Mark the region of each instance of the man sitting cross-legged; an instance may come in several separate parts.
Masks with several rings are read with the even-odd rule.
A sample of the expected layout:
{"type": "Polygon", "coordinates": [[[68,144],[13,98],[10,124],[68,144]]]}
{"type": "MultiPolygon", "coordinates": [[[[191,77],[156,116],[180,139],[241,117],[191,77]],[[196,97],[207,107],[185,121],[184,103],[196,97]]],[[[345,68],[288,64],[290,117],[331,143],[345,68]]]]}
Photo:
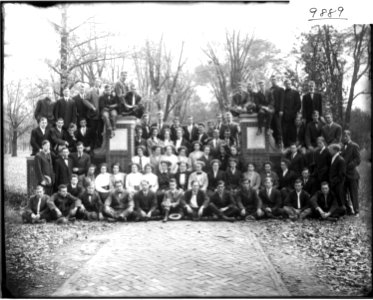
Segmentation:
{"type": "Polygon", "coordinates": [[[77,207],[76,217],[79,219],[83,219],[91,221],[98,220],[102,221],[104,217],[102,213],[103,207],[102,201],[97,191],[95,191],[95,187],[94,183],[90,183],[87,187],[86,191],[85,191],[81,197],[81,203],[82,204],[77,207]]]}
{"type": "Polygon", "coordinates": [[[165,192],[163,200],[161,204],[164,214],[163,222],[167,222],[168,220],[169,214],[174,214],[174,213],[178,214],[183,215],[183,210],[181,204],[182,198],[184,194],[183,190],[177,188],[177,183],[176,179],[172,178],[169,183],[169,188],[170,189],[165,192]]]}
{"type": "Polygon", "coordinates": [[[224,181],[220,180],[217,186],[216,191],[210,198],[207,210],[214,215],[216,215],[220,218],[231,222],[235,221],[235,217],[238,213],[238,209],[233,198],[231,193],[225,189],[225,185],[224,181]]]}
{"type": "Polygon", "coordinates": [[[199,182],[195,180],[191,184],[191,189],[185,192],[184,195],[183,202],[182,200],[182,205],[188,217],[192,218],[194,220],[200,220],[203,214],[205,209],[207,208],[209,201],[209,200],[205,192],[202,190],[200,188],[199,182]]]}
{"type": "Polygon", "coordinates": [[[105,201],[103,211],[104,216],[108,217],[109,221],[119,220],[120,221],[126,221],[133,214],[134,208],[134,202],[132,197],[130,193],[124,189],[122,181],[115,181],[115,187],[114,191],[110,192],[109,196],[105,201]]]}
{"type": "Polygon", "coordinates": [[[24,223],[44,223],[50,219],[50,211],[47,205],[47,201],[49,200],[49,196],[44,193],[44,189],[41,185],[37,185],[35,192],[35,195],[31,196],[28,202],[28,204],[25,210],[22,214],[22,219],[24,223]]]}
{"type": "Polygon", "coordinates": [[[273,179],[270,177],[266,177],[264,181],[264,184],[265,188],[261,190],[260,189],[259,195],[262,205],[261,209],[265,212],[264,213],[263,217],[271,218],[275,217],[280,216],[283,214],[283,210],[281,207],[282,202],[281,198],[281,194],[279,190],[278,190],[273,187],[273,179]]]}
{"type": "Polygon", "coordinates": [[[80,204],[80,199],[73,196],[67,191],[67,186],[63,184],[58,186],[58,192],[52,195],[47,202],[47,204],[51,212],[51,218],[55,220],[59,223],[66,224],[68,220],[73,221],[75,220],[76,206],[80,204]]]}
{"type": "Polygon", "coordinates": [[[338,202],[336,197],[330,189],[328,182],[321,182],[321,190],[317,192],[311,197],[310,202],[312,208],[312,212],[310,214],[311,217],[318,218],[326,220],[336,221],[337,219],[345,214],[346,210],[343,206],[338,206],[338,202]]]}
{"type": "Polygon", "coordinates": [[[285,213],[292,220],[297,220],[298,218],[301,220],[306,216],[311,213],[311,209],[309,201],[310,197],[308,193],[303,190],[302,181],[301,179],[296,179],[294,186],[295,190],[291,191],[285,200],[283,209],[285,213]]]}
{"type": "Polygon", "coordinates": [[[262,205],[261,201],[256,192],[251,186],[250,180],[247,178],[243,178],[241,182],[241,187],[237,194],[236,193],[237,204],[240,211],[240,216],[248,220],[252,220],[256,219],[261,218],[264,214],[263,210],[261,209],[262,205]]]}
{"type": "Polygon", "coordinates": [[[161,215],[157,207],[157,197],[155,192],[150,189],[150,183],[146,180],[142,180],[140,184],[141,187],[140,191],[136,192],[134,195],[135,213],[134,211],[136,221],[143,220],[147,221],[153,217],[161,215]]]}

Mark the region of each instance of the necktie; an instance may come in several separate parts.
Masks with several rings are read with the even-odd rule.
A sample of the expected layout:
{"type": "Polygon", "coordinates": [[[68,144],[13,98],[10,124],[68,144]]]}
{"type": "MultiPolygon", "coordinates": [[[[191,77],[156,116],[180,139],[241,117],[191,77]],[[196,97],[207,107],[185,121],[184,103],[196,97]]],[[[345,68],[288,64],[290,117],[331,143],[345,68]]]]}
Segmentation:
{"type": "Polygon", "coordinates": [[[300,193],[297,193],[297,201],[298,209],[302,208],[301,207],[300,200],[300,193]]]}
{"type": "Polygon", "coordinates": [[[135,104],[135,94],[133,94],[132,101],[132,106],[136,105],[135,104]]]}
{"type": "Polygon", "coordinates": [[[142,157],[140,155],[139,159],[140,169],[141,171],[143,169],[142,164],[142,157]]]}
{"type": "Polygon", "coordinates": [[[85,136],[86,130],[86,128],[84,126],[82,129],[82,135],[85,136]]]}
{"type": "Polygon", "coordinates": [[[64,159],[66,166],[68,166],[68,160],[66,159],[64,159]]]}
{"type": "Polygon", "coordinates": [[[41,199],[40,197],[38,200],[37,210],[37,214],[39,214],[40,211],[41,199]]]}

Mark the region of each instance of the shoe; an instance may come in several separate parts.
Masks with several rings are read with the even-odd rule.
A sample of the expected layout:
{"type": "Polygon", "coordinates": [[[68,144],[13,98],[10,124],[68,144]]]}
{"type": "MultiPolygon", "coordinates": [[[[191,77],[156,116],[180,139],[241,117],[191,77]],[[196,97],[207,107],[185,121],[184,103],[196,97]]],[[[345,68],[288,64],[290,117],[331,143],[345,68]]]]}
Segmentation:
{"type": "Polygon", "coordinates": [[[249,215],[245,217],[245,221],[252,221],[256,220],[254,216],[253,215],[249,215]]]}
{"type": "Polygon", "coordinates": [[[113,218],[108,217],[107,220],[109,223],[116,223],[114,222],[118,221],[113,218]]]}
{"type": "Polygon", "coordinates": [[[76,219],[75,217],[69,217],[68,221],[73,223],[77,220],[76,219]]]}
{"type": "Polygon", "coordinates": [[[166,223],[168,221],[167,218],[165,218],[161,221],[164,223],[166,223]]]}
{"type": "Polygon", "coordinates": [[[123,216],[119,216],[118,219],[118,221],[125,222],[127,221],[127,218],[123,216]]]}
{"type": "Polygon", "coordinates": [[[234,222],[235,220],[235,218],[234,217],[230,217],[223,215],[222,214],[222,219],[223,219],[230,222],[234,222]]]}
{"type": "Polygon", "coordinates": [[[39,220],[35,220],[34,223],[37,224],[45,224],[46,222],[46,220],[45,219],[41,219],[39,220]]]}
{"type": "Polygon", "coordinates": [[[327,217],[326,220],[334,222],[335,222],[339,219],[332,217],[327,217]]]}

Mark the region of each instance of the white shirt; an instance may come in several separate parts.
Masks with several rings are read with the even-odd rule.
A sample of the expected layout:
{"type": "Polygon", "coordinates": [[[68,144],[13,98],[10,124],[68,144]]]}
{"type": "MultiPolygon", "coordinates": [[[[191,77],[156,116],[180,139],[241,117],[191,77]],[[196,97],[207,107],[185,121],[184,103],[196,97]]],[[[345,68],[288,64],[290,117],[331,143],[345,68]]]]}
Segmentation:
{"type": "Polygon", "coordinates": [[[283,171],[283,177],[285,177],[288,171],[288,169],[287,169],[283,171]]]}
{"type": "Polygon", "coordinates": [[[332,158],[331,163],[332,165],[334,161],[339,154],[340,153],[336,153],[332,158]]]}
{"type": "Polygon", "coordinates": [[[150,164],[150,158],[146,156],[142,156],[141,159],[141,165],[140,162],[140,156],[133,156],[132,159],[132,163],[135,163],[142,167],[141,168],[140,171],[143,171],[146,164],[150,164]]]}
{"type": "Polygon", "coordinates": [[[128,192],[133,193],[138,190],[139,190],[140,184],[143,177],[143,174],[139,172],[135,173],[130,172],[126,177],[126,190],[127,188],[128,192]]]}
{"type": "Polygon", "coordinates": [[[158,177],[153,173],[146,173],[148,174],[143,174],[142,180],[147,180],[149,182],[150,188],[151,191],[156,192],[158,190],[159,186],[158,181],[158,177]]]}
{"type": "Polygon", "coordinates": [[[126,174],[121,172],[120,172],[116,174],[111,174],[111,182],[114,187],[115,185],[115,181],[122,181],[123,187],[125,184],[125,180],[126,174]]]}
{"type": "Polygon", "coordinates": [[[187,174],[184,173],[180,174],[179,180],[180,184],[184,185],[186,182],[186,175],[187,174]]]}
{"type": "Polygon", "coordinates": [[[297,208],[300,209],[301,207],[300,197],[301,191],[299,193],[297,192],[296,191],[297,195],[297,208]]]}
{"type": "Polygon", "coordinates": [[[45,127],[43,130],[40,126],[40,130],[41,130],[43,135],[45,135],[45,127]]]}
{"type": "Polygon", "coordinates": [[[326,147],[325,146],[320,150],[320,154],[323,152],[326,147]]]}
{"type": "Polygon", "coordinates": [[[191,200],[190,204],[191,202],[191,207],[194,208],[198,208],[197,200],[197,196],[196,194],[192,194],[191,200]]]}
{"type": "Polygon", "coordinates": [[[96,177],[95,182],[96,190],[99,192],[103,193],[107,193],[108,191],[105,189],[102,188],[105,187],[109,186],[109,190],[111,185],[110,179],[111,175],[110,173],[106,173],[102,174],[101,173],[96,177]]]}
{"type": "Polygon", "coordinates": [[[270,197],[272,189],[271,187],[270,189],[266,189],[267,195],[269,197],[270,197]]]}
{"type": "Polygon", "coordinates": [[[176,149],[180,148],[181,147],[182,139],[178,139],[175,141],[175,145],[176,149]]]}

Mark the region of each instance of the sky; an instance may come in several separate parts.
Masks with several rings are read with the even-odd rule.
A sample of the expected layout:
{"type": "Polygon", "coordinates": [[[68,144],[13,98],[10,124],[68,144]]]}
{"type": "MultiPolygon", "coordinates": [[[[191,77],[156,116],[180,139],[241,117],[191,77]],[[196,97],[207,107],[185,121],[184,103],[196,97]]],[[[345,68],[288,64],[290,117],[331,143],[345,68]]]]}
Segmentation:
{"type": "MultiPolygon", "coordinates": [[[[115,48],[136,48],[143,44],[145,39],[159,40],[162,33],[167,48],[177,55],[180,50],[180,46],[183,40],[185,44],[184,52],[187,60],[185,67],[191,73],[198,64],[206,63],[207,59],[201,50],[205,46],[207,41],[215,41],[218,45],[223,42],[225,31],[234,29],[239,30],[243,33],[254,33],[255,37],[268,40],[277,46],[284,57],[288,55],[301,32],[309,30],[310,26],[316,24],[308,21],[309,16],[308,8],[303,9],[304,14],[299,14],[300,1],[291,5],[262,3],[246,4],[237,3],[233,4],[201,3],[194,4],[138,3],[99,3],[77,4],[70,6],[69,20],[70,24],[79,24],[91,16],[95,16],[95,21],[99,23],[103,31],[117,34],[117,38],[112,43],[115,48]]],[[[49,69],[45,63],[45,59],[55,60],[59,53],[59,41],[49,21],[59,21],[59,13],[56,7],[48,8],[38,8],[25,4],[5,4],[5,53],[10,56],[5,59],[5,80],[16,79],[22,77],[34,79],[39,78],[49,78],[49,69]]],[[[211,99],[212,95],[207,87],[198,87],[198,92],[202,99],[211,99]]],[[[354,102],[361,108],[366,101],[362,97],[354,102]]],[[[342,30],[348,24],[339,22],[332,24],[342,30]]],[[[349,5],[350,10],[356,9],[353,5],[349,5]]],[[[366,16],[362,12],[360,17],[366,16]]],[[[357,3],[364,0],[356,0],[357,3]]]]}

